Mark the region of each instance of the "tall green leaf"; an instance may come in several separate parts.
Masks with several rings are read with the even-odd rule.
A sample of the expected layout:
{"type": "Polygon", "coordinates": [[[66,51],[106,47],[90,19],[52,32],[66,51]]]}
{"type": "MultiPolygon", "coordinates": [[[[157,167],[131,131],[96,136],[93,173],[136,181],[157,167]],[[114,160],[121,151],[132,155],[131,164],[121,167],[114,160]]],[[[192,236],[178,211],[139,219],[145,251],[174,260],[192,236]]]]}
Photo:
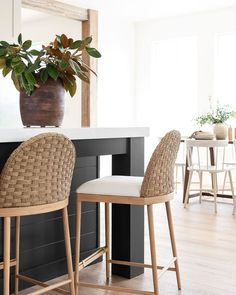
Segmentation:
{"type": "Polygon", "coordinates": [[[78,64],[73,60],[69,60],[69,63],[71,67],[77,76],[79,74],[81,70],[78,64]]]}
{"type": "Polygon", "coordinates": [[[4,67],[2,71],[3,77],[6,77],[8,74],[9,72],[10,74],[11,68],[7,67],[4,67]]]}
{"type": "Polygon", "coordinates": [[[95,58],[100,58],[101,56],[100,52],[94,48],[88,47],[86,47],[86,50],[89,55],[95,58]]]}
{"type": "Polygon", "coordinates": [[[41,69],[40,78],[43,83],[45,83],[47,81],[48,77],[48,73],[46,68],[42,70],[41,69]]]}
{"type": "Polygon", "coordinates": [[[50,64],[48,64],[47,67],[47,71],[49,75],[52,79],[57,80],[59,74],[58,71],[54,65],[50,64]]]}
{"type": "Polygon", "coordinates": [[[60,68],[63,70],[67,68],[69,64],[68,61],[64,60],[61,60],[59,66],[60,64],[60,68]]]}
{"type": "Polygon", "coordinates": [[[8,42],[4,41],[0,41],[0,44],[4,47],[9,47],[10,45],[8,42]]]}
{"type": "Polygon", "coordinates": [[[6,66],[6,62],[5,58],[0,58],[0,69],[2,69],[6,66]]]}
{"type": "Polygon", "coordinates": [[[33,49],[34,50],[30,50],[29,53],[34,56],[38,56],[40,53],[40,51],[33,49]]]}
{"type": "Polygon", "coordinates": [[[0,48],[0,56],[1,56],[5,55],[6,51],[4,48],[0,48]]]}
{"type": "Polygon", "coordinates": [[[13,58],[12,58],[11,62],[11,66],[13,67],[17,65],[17,64],[21,62],[21,58],[18,56],[13,58]]]}
{"type": "Polygon", "coordinates": [[[85,73],[81,72],[79,74],[78,72],[78,77],[83,81],[87,83],[91,82],[90,81],[89,78],[85,73]]]}
{"type": "Polygon", "coordinates": [[[23,73],[19,75],[18,74],[19,81],[23,89],[26,89],[27,87],[27,81],[23,73]]]}
{"type": "Polygon", "coordinates": [[[28,50],[31,46],[32,45],[32,41],[31,40],[27,40],[23,43],[22,47],[24,50],[28,50]]]}
{"type": "Polygon", "coordinates": [[[72,97],[75,95],[77,87],[76,82],[77,81],[74,81],[70,84],[68,84],[68,89],[71,96],[72,97]]]}
{"type": "Polygon", "coordinates": [[[23,63],[18,63],[14,68],[14,70],[16,74],[20,74],[24,72],[26,68],[25,64],[22,62],[23,63]]]}
{"type": "Polygon", "coordinates": [[[22,34],[20,33],[18,37],[18,42],[21,46],[22,44],[22,34]]]}
{"type": "Polygon", "coordinates": [[[37,70],[37,68],[38,70],[40,66],[40,62],[38,61],[34,62],[36,63],[31,64],[27,70],[27,72],[33,72],[37,70]]]}
{"type": "Polygon", "coordinates": [[[78,41],[74,41],[70,47],[70,49],[79,49],[80,48],[81,49],[82,48],[82,44],[83,44],[81,40],[76,40],[78,41]]]}
{"type": "Polygon", "coordinates": [[[25,72],[25,76],[28,83],[28,84],[35,85],[37,83],[35,78],[33,74],[30,72],[25,72]]]}
{"type": "Polygon", "coordinates": [[[34,85],[28,83],[28,82],[25,76],[25,73],[22,73],[20,77],[21,77],[21,81],[26,94],[29,96],[30,96],[34,88],[34,85]]]}
{"type": "Polygon", "coordinates": [[[11,76],[11,77],[17,90],[20,91],[21,89],[19,81],[17,77],[17,76],[13,70],[11,76]]]}

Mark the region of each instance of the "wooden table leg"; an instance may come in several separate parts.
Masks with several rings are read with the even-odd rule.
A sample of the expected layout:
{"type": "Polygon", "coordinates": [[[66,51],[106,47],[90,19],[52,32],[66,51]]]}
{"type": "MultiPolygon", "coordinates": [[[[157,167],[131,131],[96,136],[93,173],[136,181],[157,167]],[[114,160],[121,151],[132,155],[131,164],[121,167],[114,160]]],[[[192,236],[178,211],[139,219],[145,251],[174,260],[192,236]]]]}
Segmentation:
{"type": "Polygon", "coordinates": [[[183,187],[183,204],[185,201],[186,191],[187,189],[189,177],[189,170],[187,169],[188,167],[188,161],[186,156],[185,172],[184,182],[183,187]]]}

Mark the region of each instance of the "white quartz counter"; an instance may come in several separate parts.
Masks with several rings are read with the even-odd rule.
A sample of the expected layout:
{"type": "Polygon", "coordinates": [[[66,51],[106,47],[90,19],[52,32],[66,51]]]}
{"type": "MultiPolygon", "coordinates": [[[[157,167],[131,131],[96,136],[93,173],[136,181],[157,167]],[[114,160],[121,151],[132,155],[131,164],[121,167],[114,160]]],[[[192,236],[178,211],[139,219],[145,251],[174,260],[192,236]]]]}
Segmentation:
{"type": "Polygon", "coordinates": [[[92,139],[113,138],[136,137],[145,137],[149,135],[149,127],[142,127],[108,128],[43,128],[35,127],[29,128],[23,127],[15,129],[0,128],[0,142],[19,142],[24,141],[35,135],[46,132],[55,132],[63,134],[72,140],[81,139],[92,139]]]}

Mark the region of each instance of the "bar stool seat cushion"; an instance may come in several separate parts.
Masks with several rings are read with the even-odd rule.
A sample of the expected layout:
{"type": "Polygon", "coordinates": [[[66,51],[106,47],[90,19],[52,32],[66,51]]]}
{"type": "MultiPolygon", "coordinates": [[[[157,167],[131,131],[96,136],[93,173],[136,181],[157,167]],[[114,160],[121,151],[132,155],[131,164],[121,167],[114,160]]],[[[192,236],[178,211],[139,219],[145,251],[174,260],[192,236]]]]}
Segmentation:
{"type": "Polygon", "coordinates": [[[143,177],[123,176],[108,176],[89,181],[83,184],[78,188],[76,192],[79,193],[89,194],[104,195],[127,196],[136,197],[140,197],[142,183],[143,181],[143,177]]]}

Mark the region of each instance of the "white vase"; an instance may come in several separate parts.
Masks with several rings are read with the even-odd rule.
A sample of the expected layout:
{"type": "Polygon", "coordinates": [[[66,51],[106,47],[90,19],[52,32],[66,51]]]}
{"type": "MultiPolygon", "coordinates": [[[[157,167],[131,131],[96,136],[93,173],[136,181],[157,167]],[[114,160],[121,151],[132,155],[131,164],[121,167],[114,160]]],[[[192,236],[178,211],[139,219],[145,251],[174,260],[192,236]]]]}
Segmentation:
{"type": "Polygon", "coordinates": [[[218,123],[214,125],[213,131],[216,137],[216,139],[221,140],[225,140],[227,138],[228,132],[228,128],[226,124],[222,123],[218,123]]]}

